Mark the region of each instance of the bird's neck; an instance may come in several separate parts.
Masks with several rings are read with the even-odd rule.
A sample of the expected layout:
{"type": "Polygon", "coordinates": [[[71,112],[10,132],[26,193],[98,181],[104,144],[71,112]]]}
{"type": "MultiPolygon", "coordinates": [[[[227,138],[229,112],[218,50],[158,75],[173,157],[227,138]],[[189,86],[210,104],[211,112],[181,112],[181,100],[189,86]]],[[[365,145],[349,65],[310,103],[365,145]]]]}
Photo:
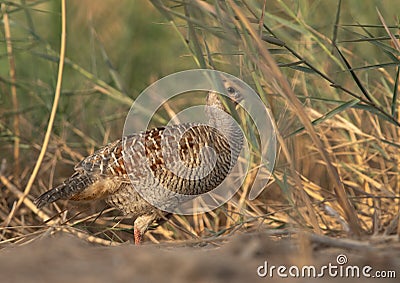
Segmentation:
{"type": "Polygon", "coordinates": [[[238,124],[233,117],[229,114],[227,112],[221,101],[219,99],[215,99],[211,105],[209,103],[206,107],[206,113],[209,119],[209,125],[215,128],[223,134],[228,141],[233,142],[241,147],[243,140],[243,134],[238,124]]]}

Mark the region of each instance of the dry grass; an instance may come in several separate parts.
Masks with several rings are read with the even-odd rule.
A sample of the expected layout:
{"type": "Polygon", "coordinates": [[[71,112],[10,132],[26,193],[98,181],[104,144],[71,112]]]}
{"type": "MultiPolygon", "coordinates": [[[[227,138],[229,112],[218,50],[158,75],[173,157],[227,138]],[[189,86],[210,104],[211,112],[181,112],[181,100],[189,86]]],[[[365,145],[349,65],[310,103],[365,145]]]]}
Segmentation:
{"type": "MultiPolygon", "coordinates": [[[[332,236],[353,237],[400,235],[399,214],[400,179],[399,174],[400,124],[398,91],[400,47],[398,23],[392,20],[392,12],[400,9],[397,1],[386,1],[375,10],[364,11],[365,15],[352,14],[357,9],[350,3],[329,4],[332,15],[324,16],[326,1],[308,1],[295,5],[290,1],[281,1],[271,4],[266,1],[186,1],[152,1],[153,5],[169,23],[165,28],[176,36],[170,46],[181,46],[180,53],[167,60],[160,71],[139,76],[137,64],[151,64],[150,55],[144,54],[128,71],[122,62],[128,59],[118,52],[117,44],[129,47],[130,42],[113,42],[110,33],[116,38],[125,33],[121,27],[110,28],[95,18],[107,11],[107,4],[91,7],[90,2],[71,2],[70,10],[81,7],[93,12],[66,18],[72,24],[68,32],[70,36],[80,25],[89,23],[91,38],[82,44],[91,46],[89,59],[81,61],[79,51],[65,57],[66,69],[59,108],[48,149],[31,190],[26,187],[39,153],[43,147],[41,130],[47,127],[55,81],[42,69],[37,75],[22,67],[25,60],[55,74],[59,54],[43,36],[49,30],[33,26],[36,11],[47,12],[53,7],[45,1],[19,4],[1,4],[5,38],[0,44],[9,47],[1,62],[10,62],[0,74],[3,107],[0,111],[1,147],[3,162],[1,167],[0,246],[28,242],[37,237],[62,230],[99,244],[116,244],[130,239],[132,230],[129,220],[121,219],[116,211],[105,209],[103,205],[77,206],[61,202],[38,211],[30,200],[70,174],[74,163],[99,146],[121,135],[124,115],[140,89],[161,76],[186,67],[210,68],[229,72],[242,78],[256,89],[262,100],[270,105],[278,131],[279,155],[271,180],[261,195],[251,202],[247,196],[256,171],[253,167],[241,189],[229,203],[209,213],[186,217],[177,215],[146,235],[153,242],[222,237],[236,232],[270,229],[299,229],[332,236]],[[29,33],[20,28],[10,29],[9,17],[20,26],[28,26],[29,33]],[[128,77],[119,75],[126,72],[142,85],[134,87],[128,77]],[[180,64],[171,67],[176,58],[180,58],[180,64]],[[17,56],[16,64],[11,64],[13,56],[17,56]],[[23,191],[30,193],[25,199],[23,191]],[[26,38],[20,43],[17,38],[26,38]]],[[[122,6],[109,16],[114,25],[123,25],[129,16],[122,6]]],[[[154,12],[154,8],[143,3],[143,14],[154,12]]],[[[158,45],[145,47],[159,51],[164,45],[165,37],[158,45]]],[[[164,112],[171,115],[175,112],[170,104],[164,112]]],[[[72,51],[79,48],[69,38],[72,51]]],[[[136,43],[133,53],[141,49],[136,43]]]]}

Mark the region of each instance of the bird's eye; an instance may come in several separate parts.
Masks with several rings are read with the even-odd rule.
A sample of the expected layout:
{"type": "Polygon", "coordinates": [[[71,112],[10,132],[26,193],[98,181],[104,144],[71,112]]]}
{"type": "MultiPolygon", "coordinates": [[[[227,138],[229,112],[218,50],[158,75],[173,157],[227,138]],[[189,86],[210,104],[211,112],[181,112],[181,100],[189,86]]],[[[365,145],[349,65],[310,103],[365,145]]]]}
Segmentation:
{"type": "Polygon", "coordinates": [[[229,94],[234,94],[236,92],[234,88],[232,87],[228,87],[227,90],[229,94]]]}

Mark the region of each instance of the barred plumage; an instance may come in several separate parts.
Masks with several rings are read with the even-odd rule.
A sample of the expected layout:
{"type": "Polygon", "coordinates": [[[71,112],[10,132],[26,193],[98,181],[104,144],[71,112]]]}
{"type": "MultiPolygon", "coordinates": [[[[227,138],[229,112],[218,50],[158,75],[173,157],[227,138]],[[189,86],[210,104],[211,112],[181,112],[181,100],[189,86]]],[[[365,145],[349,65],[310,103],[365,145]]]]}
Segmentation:
{"type": "MultiPolygon", "coordinates": [[[[140,243],[142,235],[153,221],[162,218],[166,213],[159,209],[168,210],[196,196],[210,191],[221,183],[235,164],[242,147],[243,138],[241,130],[228,119],[219,113],[226,110],[215,92],[209,92],[207,99],[208,108],[207,113],[210,119],[210,125],[189,123],[156,128],[128,136],[109,144],[98,150],[75,166],[75,173],[62,184],[38,197],[35,201],[38,208],[42,207],[59,199],[82,200],[92,200],[103,199],[111,206],[115,207],[134,219],[135,243],[140,243]],[[180,194],[180,199],[172,201],[168,201],[171,194],[180,194]],[[143,193],[151,199],[151,205],[148,200],[143,198],[143,193]]],[[[230,86],[228,92],[236,104],[241,96],[230,86]]]]}

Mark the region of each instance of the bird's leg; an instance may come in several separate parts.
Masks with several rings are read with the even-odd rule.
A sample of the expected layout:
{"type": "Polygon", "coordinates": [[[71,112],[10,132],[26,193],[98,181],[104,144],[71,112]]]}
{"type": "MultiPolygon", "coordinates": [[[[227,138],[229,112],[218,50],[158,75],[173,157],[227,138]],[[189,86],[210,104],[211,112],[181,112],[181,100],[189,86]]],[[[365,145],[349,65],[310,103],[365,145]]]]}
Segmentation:
{"type": "Polygon", "coordinates": [[[137,228],[135,224],[134,227],[134,241],[135,245],[141,245],[142,237],[142,235],[138,227],[137,228]]]}
{"type": "Polygon", "coordinates": [[[134,241],[135,245],[140,245],[144,234],[147,230],[150,224],[154,221],[157,216],[157,214],[153,213],[154,214],[142,215],[140,216],[135,219],[134,224],[134,241]]]}

